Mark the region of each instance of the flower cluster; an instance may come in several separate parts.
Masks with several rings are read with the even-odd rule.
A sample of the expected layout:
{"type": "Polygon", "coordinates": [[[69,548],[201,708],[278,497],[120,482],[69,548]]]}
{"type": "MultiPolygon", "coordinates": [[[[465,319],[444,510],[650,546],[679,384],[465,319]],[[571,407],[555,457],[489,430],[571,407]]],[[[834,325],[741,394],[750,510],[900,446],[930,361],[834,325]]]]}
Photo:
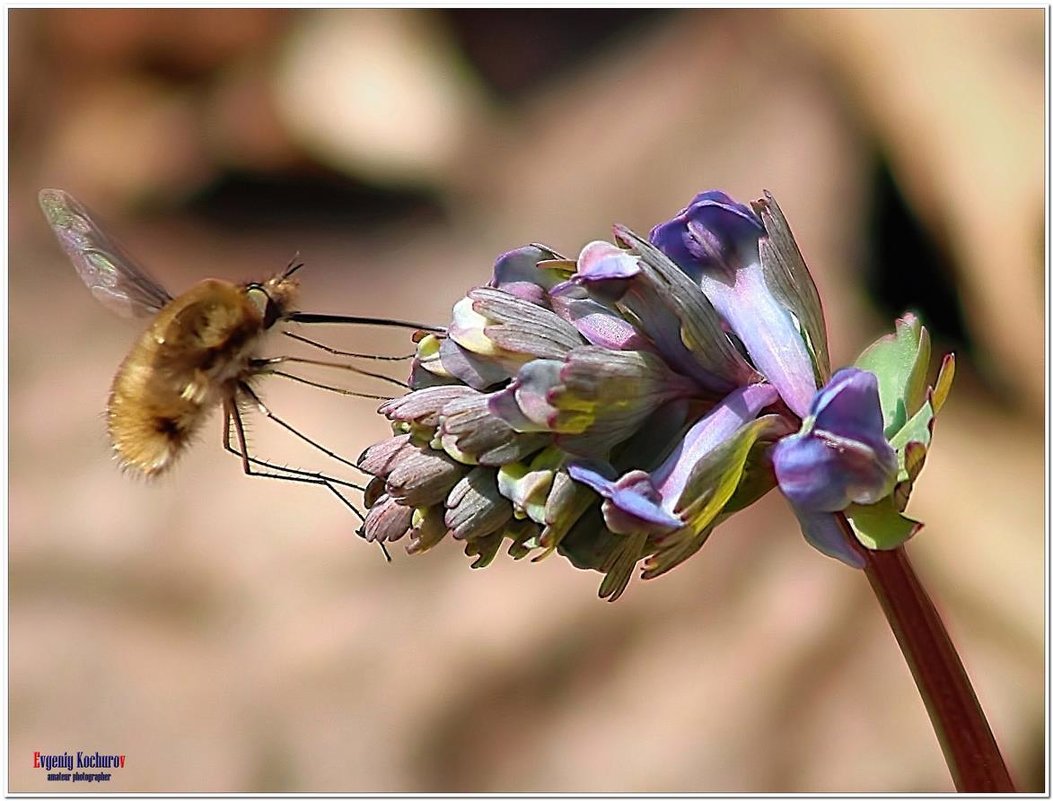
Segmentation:
{"type": "Polygon", "coordinates": [[[705,192],[644,239],[623,227],[614,227],[614,242],[591,241],[571,260],[540,244],[519,248],[498,258],[489,284],[472,289],[456,304],[446,332],[419,338],[408,393],[380,406],[395,435],[365,450],[358,465],[371,476],[363,536],[386,543],[409,535],[409,552],[425,552],[449,534],[483,567],[507,540],[511,556],[561,554],[578,567],[603,572],[600,597],[616,599],[641,561],[644,579],[660,575],[698,551],[718,524],[778,485],[790,501],[809,543],[848,564],[861,566],[858,547],[894,547],[918,528],[900,514],[928,447],[932,421],[950,386],[950,369],[927,391],[928,337],[914,318],[904,318],[897,336],[874,344],[858,365],[831,375],[820,299],[784,217],[770,194],[746,207],[720,192],[705,192]],[[850,520],[857,543],[849,542],[843,520],[850,520]]]}

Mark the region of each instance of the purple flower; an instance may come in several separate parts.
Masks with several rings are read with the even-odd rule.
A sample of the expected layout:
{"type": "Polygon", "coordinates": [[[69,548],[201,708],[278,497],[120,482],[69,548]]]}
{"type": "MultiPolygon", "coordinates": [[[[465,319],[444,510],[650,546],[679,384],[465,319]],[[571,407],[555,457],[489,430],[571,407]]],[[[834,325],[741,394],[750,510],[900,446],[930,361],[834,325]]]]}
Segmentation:
{"type": "Polygon", "coordinates": [[[653,228],[649,238],[696,283],[743,345],[760,372],[776,387],[789,409],[803,418],[818,384],[827,374],[825,331],[817,293],[783,216],[769,194],[751,208],[734,201],[723,192],[711,191],[699,194],[672,219],[653,228]]]}
{"type": "Polygon", "coordinates": [[[817,394],[799,432],[781,439],[773,451],[773,462],[780,489],[790,502],[800,522],[806,538],[821,551],[854,566],[862,566],[860,558],[846,542],[833,513],[843,511],[852,504],[872,505],[889,496],[895,486],[898,468],[896,454],[886,439],[876,377],[872,373],[852,367],[840,370],[817,394]]]}
{"type": "Polygon", "coordinates": [[[622,226],[614,226],[615,242],[590,241],[573,261],[537,244],[501,255],[487,284],[470,290],[456,303],[448,331],[419,336],[408,395],[385,403],[380,410],[392,423],[393,436],[368,448],[358,464],[374,477],[368,488],[364,535],[383,542],[408,537],[410,553],[424,552],[448,536],[462,542],[475,567],[489,564],[503,544],[514,558],[560,553],[578,567],[603,572],[600,597],[616,599],[641,563],[644,579],[661,575],[698,551],[721,522],[779,484],[813,546],[856,567],[861,563],[837,515],[844,514],[859,542],[875,548],[909,535],[914,522],[898,516],[928,445],[932,420],[949,387],[949,374],[922,403],[926,337],[906,324],[897,341],[868,351],[866,358],[887,372],[901,362],[910,364],[910,379],[892,379],[883,398],[873,373],[850,367],[830,377],[825,328],[818,296],[784,217],[770,194],[746,207],[720,192],[706,192],[644,240],[622,226]]]}

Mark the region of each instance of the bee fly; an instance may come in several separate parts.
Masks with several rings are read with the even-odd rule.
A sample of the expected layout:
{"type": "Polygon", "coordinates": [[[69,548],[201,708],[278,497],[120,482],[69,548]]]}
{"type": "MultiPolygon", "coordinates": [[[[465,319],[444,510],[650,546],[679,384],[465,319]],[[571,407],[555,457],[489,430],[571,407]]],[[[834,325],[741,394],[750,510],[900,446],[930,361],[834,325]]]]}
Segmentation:
{"type": "MultiPolygon", "coordinates": [[[[39,193],[40,205],[50,225],[83,282],[100,302],[121,316],[154,318],[116,371],[107,408],[108,431],[116,459],[125,470],[148,477],[159,476],[171,467],[214,408],[221,405],[224,415],[223,449],[239,457],[245,474],[320,485],[328,488],[361,519],[363,514],[345,497],[340,488],[363,491],[363,486],[319,473],[276,465],[249,454],[240,408],[253,408],[311,446],[346,465],[357,467],[278,418],[261,400],[250,384],[260,375],[277,375],[319,388],[361,397],[384,398],[311,381],[278,368],[287,363],[339,368],[406,387],[401,381],[339,362],[284,356],[265,358],[258,355],[265,336],[279,323],[339,323],[395,326],[427,331],[442,331],[431,326],[386,319],[303,313],[295,310],[299,284],[294,275],[303,265],[294,261],[285,270],[262,282],[235,283],[207,278],[175,298],[134,261],[117,242],[100,229],[83,206],[63,190],[45,189],[39,193]]],[[[282,334],[335,355],[387,360],[406,359],[343,352],[285,330],[282,334]]]]}

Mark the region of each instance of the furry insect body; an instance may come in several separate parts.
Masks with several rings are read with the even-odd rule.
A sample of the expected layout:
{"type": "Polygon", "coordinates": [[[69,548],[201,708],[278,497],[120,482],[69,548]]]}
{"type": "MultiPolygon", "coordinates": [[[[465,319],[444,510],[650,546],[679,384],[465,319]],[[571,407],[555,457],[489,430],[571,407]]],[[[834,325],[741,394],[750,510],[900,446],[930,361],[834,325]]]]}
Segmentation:
{"type": "Polygon", "coordinates": [[[280,275],[263,284],[238,285],[217,279],[204,280],[167,304],[136,343],[116,373],[110,394],[107,417],[109,433],[116,457],[123,468],[151,477],[161,474],[173,464],[211,412],[225,398],[234,398],[238,381],[244,381],[252,376],[250,362],[257,354],[266,330],[285,314],[297,291],[293,279],[280,275]]]}

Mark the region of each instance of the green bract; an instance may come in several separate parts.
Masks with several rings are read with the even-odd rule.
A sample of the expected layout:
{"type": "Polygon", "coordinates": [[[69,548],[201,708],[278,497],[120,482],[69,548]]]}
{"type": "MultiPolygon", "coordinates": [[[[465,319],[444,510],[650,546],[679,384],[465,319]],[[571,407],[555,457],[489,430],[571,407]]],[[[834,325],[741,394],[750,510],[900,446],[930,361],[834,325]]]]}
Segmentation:
{"type": "Polygon", "coordinates": [[[881,503],[866,506],[852,505],[845,512],[859,541],[868,548],[885,550],[897,547],[919,530],[922,524],[901,514],[907,505],[914,483],[923,466],[931,440],[936,415],[947,398],[954,375],[954,355],[944,356],[934,386],[927,385],[931,348],[928,332],[915,315],[908,313],[896,321],[896,333],[883,336],[867,348],[856,361],[856,366],[877,375],[886,436],[896,453],[898,470],[896,486],[891,496],[881,503]]]}

